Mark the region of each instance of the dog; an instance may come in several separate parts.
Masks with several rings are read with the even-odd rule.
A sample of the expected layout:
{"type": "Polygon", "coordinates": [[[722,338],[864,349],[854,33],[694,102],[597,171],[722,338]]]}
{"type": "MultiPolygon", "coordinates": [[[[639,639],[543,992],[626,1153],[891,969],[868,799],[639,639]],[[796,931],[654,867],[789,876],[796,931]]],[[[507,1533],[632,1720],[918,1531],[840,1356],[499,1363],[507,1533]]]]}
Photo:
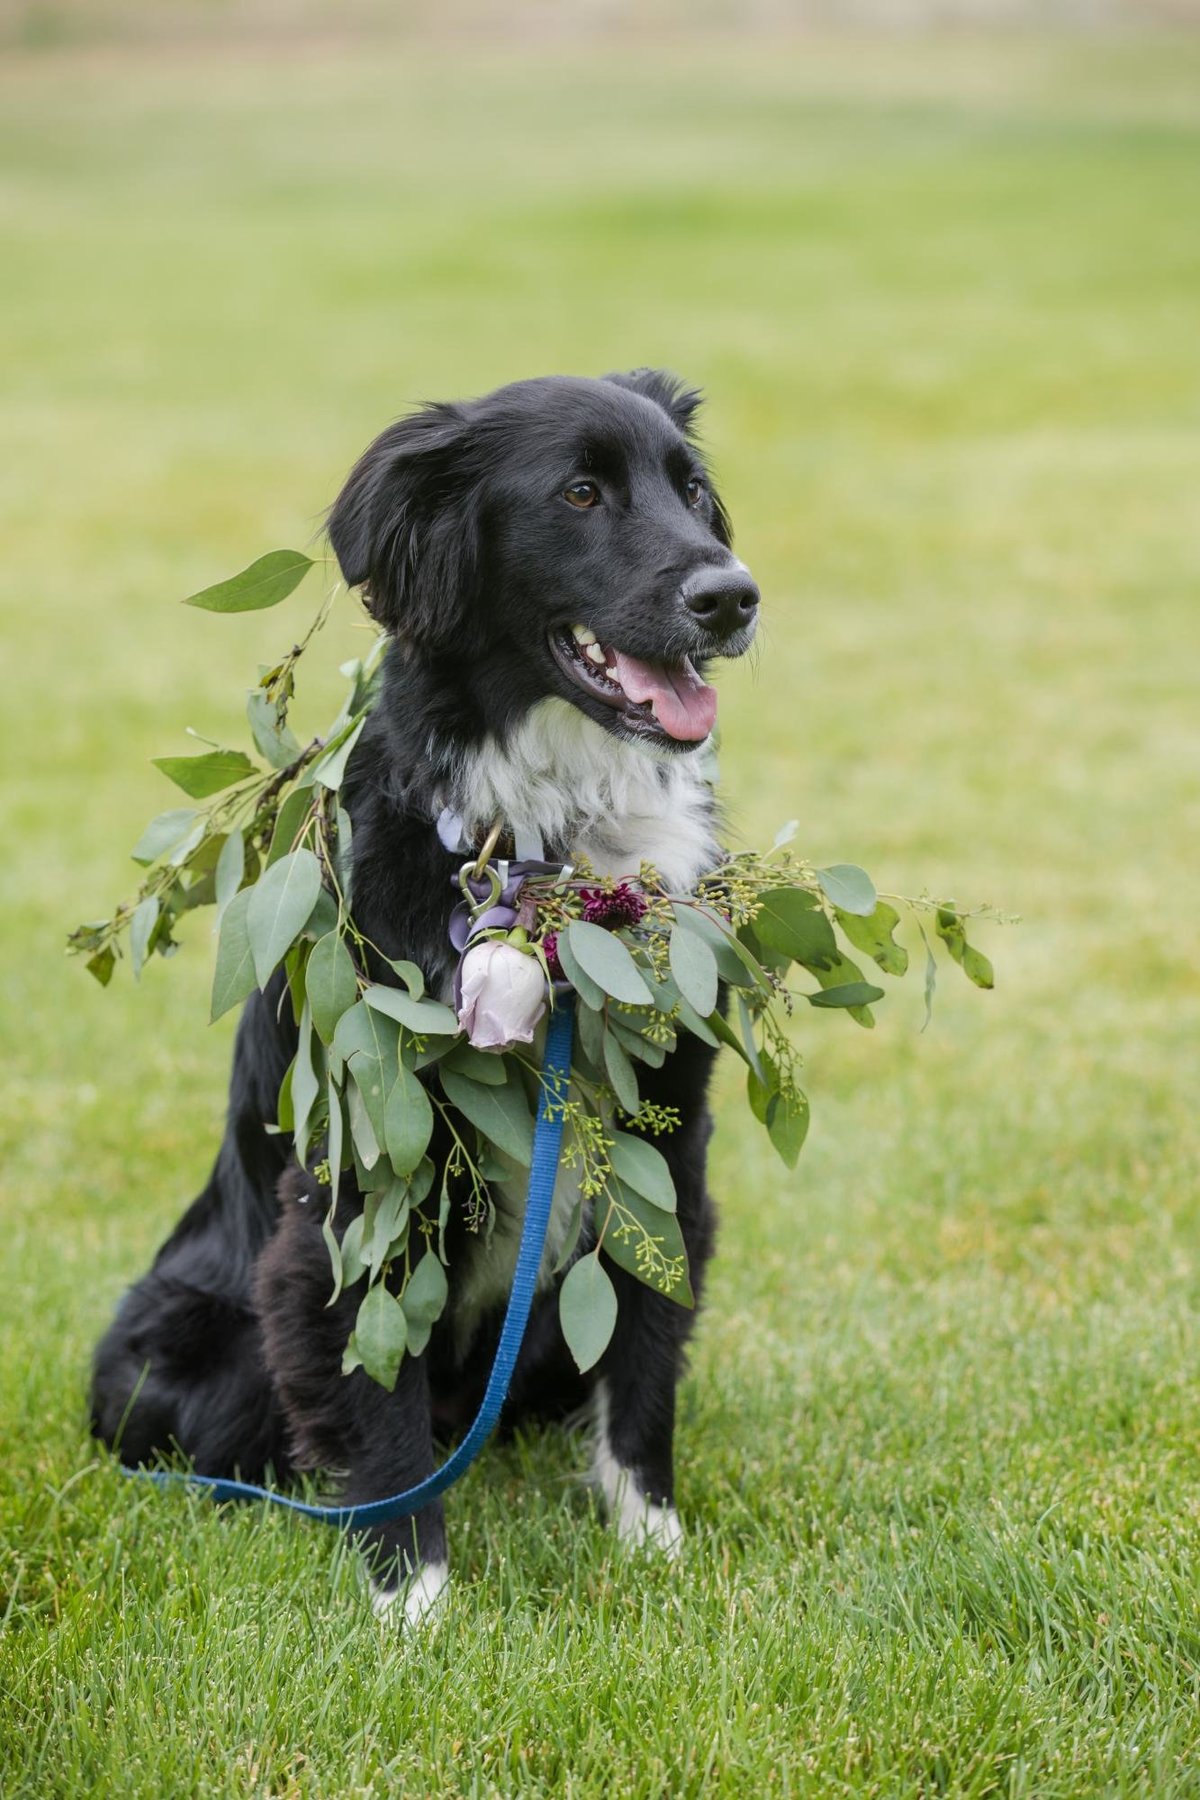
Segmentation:
{"type": "MultiPolygon", "coordinates": [[[[732,550],[730,523],[695,440],[699,394],[663,371],[644,370],[597,379],[554,377],[520,381],[472,402],[428,405],[387,428],[354,466],[326,522],[341,573],[389,637],[381,695],[350,761],[341,797],[352,821],[354,913],[364,935],[388,956],[418,963],[432,992],[449,992],[455,961],[447,933],[461,858],[502,818],[508,854],[588,860],[599,875],[635,875],[646,858],[674,891],[688,890],[720,857],[707,759],[717,697],[702,675],[709,659],[744,654],[755,633],[760,591],[732,550]]],[[[451,1297],[423,1355],[404,1357],[393,1393],[340,1365],[359,1299],[352,1289],[333,1306],[319,1183],[296,1163],[288,1137],[267,1131],[297,1038],[280,971],[246,1003],[236,1035],[226,1131],[208,1182],[119,1308],[94,1357],[92,1430],[133,1466],[181,1451],[200,1473],[258,1479],[312,1469],[337,1471],[345,1504],[363,1503],[419,1482],[435,1468],[435,1444],[467,1425],[482,1397],[512,1276],[524,1195],[495,1190],[496,1224],[487,1243],[453,1212],[445,1230],[451,1297]]],[[[694,1315],[607,1263],[620,1303],[614,1337],[594,1371],[580,1376],[559,1329],[554,1265],[572,1205],[570,1171],[560,1170],[547,1255],[502,1423],[566,1418],[591,1404],[595,1478],[620,1538],[676,1554],[682,1534],[674,1503],[673,1439],[677,1383],[694,1315]]],[[[682,1123],[659,1143],[672,1171],[696,1298],[713,1245],[714,1214],[705,1179],[711,1049],[687,1034],[659,1071],[643,1070],[643,1098],[677,1109],[682,1123]]],[[[442,1501],[363,1536],[378,1610],[415,1623],[440,1601],[449,1577],[442,1501]]],[[[362,1203],[350,1172],[341,1183],[335,1227],[339,1237],[362,1203]]],[[[377,958],[371,979],[395,979],[377,958]]]]}

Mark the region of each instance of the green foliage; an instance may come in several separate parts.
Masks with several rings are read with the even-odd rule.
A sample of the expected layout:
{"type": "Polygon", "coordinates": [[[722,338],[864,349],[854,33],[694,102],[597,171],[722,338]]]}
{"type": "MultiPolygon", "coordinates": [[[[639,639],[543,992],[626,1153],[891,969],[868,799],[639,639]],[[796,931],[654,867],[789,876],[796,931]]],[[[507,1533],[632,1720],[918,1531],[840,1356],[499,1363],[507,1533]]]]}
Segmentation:
{"type": "Polygon", "coordinates": [[[994,985],[994,973],[990,961],[968,943],[962,916],[945,907],[939,907],[936,916],[937,935],[946,945],[953,959],[976,986],[990,990],[994,985]]]}
{"type": "Polygon", "coordinates": [[[184,604],[212,612],[231,613],[263,609],[275,606],[291,594],[313,565],[312,560],[300,552],[280,550],[266,554],[235,576],[188,597],[184,604]]]}
{"type": "Polygon", "coordinates": [[[402,1305],[381,1281],[369,1288],[359,1307],[354,1328],[348,1341],[343,1361],[343,1372],[348,1374],[360,1366],[368,1376],[390,1392],[394,1389],[408,1340],[407,1316],[402,1305]]]}
{"type": "MultiPolygon", "coordinates": [[[[350,903],[352,828],[337,795],[377,694],[381,645],[343,667],[349,693],[329,732],[302,747],[287,723],[298,659],[328,615],[330,595],[304,638],[249,693],[246,719],[266,771],[237,749],[157,762],[200,805],[159,815],[133,852],[148,873],[136,901],[69,940],[106,985],[126,939],[135,977],[153,953],[171,953],[175,919],[197,905],[215,904],[219,924],[210,1016],[216,1020],[284,970],[298,1042],[279,1095],[276,1124],[330,1191],[322,1230],[330,1255],[332,1294],[366,1283],[344,1365],[392,1387],[406,1349],[419,1355],[446,1300],[443,1229],[456,1204],[473,1230],[489,1230],[495,1204],[490,1183],[516,1180],[531,1163],[534,1122],[530,1092],[565,1121],[564,1161],[579,1171],[580,1199],[564,1259],[580,1241],[589,1202],[593,1249],[571,1268],[559,1295],[563,1329],[582,1366],[591,1366],[610,1338],[615,1296],[601,1259],[606,1257],[674,1303],[694,1304],[669,1162],[649,1139],[675,1127],[671,1110],[643,1102],[638,1068],[659,1068],[684,1032],[712,1047],[730,1044],[748,1065],[747,1100],[783,1163],[795,1167],[810,1121],[788,1023],[798,998],[869,1026],[882,993],[839,948],[834,927],[890,974],[903,975],[908,955],[894,937],[901,915],[854,864],[815,868],[794,856],[785,830],[767,855],[730,855],[689,895],[670,894],[648,864],[635,882],[596,881],[585,867],[525,882],[522,927],[511,939],[548,969],[545,932],[554,930],[560,967],[576,994],[578,1028],[571,1097],[540,1093],[536,1059],[515,1046],[485,1053],[469,1043],[453,1009],[427,996],[416,965],[387,959],[360,934],[350,903]],[[333,1209],[343,1169],[353,1169],[362,1203],[338,1241],[333,1209]],[[792,965],[816,978],[817,989],[787,986],[792,965]],[[396,983],[369,979],[370,966],[390,965],[396,983]],[[440,1120],[444,1128],[440,1170],[430,1154],[440,1120]],[[721,982],[732,999],[737,1029],[726,1019],[721,982]],[[414,1220],[426,1247],[414,1260],[414,1220]]],[[[210,611],[248,611],[282,601],[306,572],[308,560],[280,551],[193,600],[210,611]]],[[[991,985],[991,967],[967,941],[960,911],[925,900],[908,906],[936,911],[936,935],[976,983],[991,985]]]]}
{"type": "Polygon", "coordinates": [[[565,1340],[581,1372],[586,1372],[601,1358],[611,1339],[617,1320],[617,1296],[610,1277],[596,1253],[582,1256],[568,1271],[560,1289],[559,1315],[565,1340]]]}
{"type": "Polygon", "coordinates": [[[601,992],[616,1000],[636,1006],[651,1003],[651,994],[627,946],[613,932],[575,918],[568,926],[566,936],[569,951],[582,971],[601,992]]]}

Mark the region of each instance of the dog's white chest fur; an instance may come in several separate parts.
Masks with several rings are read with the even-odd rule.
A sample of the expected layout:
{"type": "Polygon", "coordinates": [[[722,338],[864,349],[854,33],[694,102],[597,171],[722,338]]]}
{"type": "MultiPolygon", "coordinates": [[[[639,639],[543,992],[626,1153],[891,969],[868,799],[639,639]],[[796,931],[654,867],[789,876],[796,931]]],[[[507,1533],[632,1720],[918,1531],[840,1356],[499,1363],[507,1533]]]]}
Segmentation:
{"type": "Polygon", "coordinates": [[[598,875],[635,876],[643,860],[653,864],[670,890],[688,891],[714,859],[713,802],[702,751],[683,754],[665,753],[616,737],[563,699],[549,698],[535,706],[505,746],[492,741],[467,755],[455,773],[455,801],[468,835],[473,837],[501,816],[522,839],[538,835],[545,845],[562,845],[569,856],[585,855],[598,875]]]}

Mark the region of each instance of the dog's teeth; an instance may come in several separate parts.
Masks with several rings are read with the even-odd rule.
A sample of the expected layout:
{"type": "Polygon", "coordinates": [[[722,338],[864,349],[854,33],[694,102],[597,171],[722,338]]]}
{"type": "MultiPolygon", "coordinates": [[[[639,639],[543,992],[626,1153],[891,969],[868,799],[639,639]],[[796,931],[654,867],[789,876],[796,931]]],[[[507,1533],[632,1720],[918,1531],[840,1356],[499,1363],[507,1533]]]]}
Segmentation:
{"type": "Polygon", "coordinates": [[[603,667],[606,663],[606,655],[602,646],[594,638],[587,644],[585,654],[593,664],[603,667]]]}
{"type": "Polygon", "coordinates": [[[596,643],[595,633],[589,628],[581,624],[575,624],[570,628],[575,639],[582,647],[596,643]]]}

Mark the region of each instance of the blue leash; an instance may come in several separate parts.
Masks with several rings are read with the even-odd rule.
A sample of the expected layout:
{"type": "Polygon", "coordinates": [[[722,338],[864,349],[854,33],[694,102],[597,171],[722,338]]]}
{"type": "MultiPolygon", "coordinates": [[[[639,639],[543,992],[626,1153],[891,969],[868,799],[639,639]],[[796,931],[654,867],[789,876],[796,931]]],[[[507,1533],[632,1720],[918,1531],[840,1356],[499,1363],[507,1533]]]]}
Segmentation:
{"type": "MultiPolygon", "coordinates": [[[[549,1114],[545,1096],[536,1117],[526,1210],[515,1273],[499,1342],[481,1406],[468,1432],[441,1468],[414,1486],[398,1494],[353,1506],[325,1506],[307,1503],[254,1484],[172,1470],[126,1469],[125,1474],[147,1478],[163,1486],[183,1483],[204,1488],[214,1500],[262,1500],[333,1525],[356,1528],[417,1513],[457,1481],[479,1454],[499,1419],[527,1327],[549,1223],[564,1125],[561,1109],[549,1114]]],[[[557,1099],[566,1100],[573,1040],[573,995],[559,990],[547,1032],[543,1070],[544,1080],[557,1099]]]]}

